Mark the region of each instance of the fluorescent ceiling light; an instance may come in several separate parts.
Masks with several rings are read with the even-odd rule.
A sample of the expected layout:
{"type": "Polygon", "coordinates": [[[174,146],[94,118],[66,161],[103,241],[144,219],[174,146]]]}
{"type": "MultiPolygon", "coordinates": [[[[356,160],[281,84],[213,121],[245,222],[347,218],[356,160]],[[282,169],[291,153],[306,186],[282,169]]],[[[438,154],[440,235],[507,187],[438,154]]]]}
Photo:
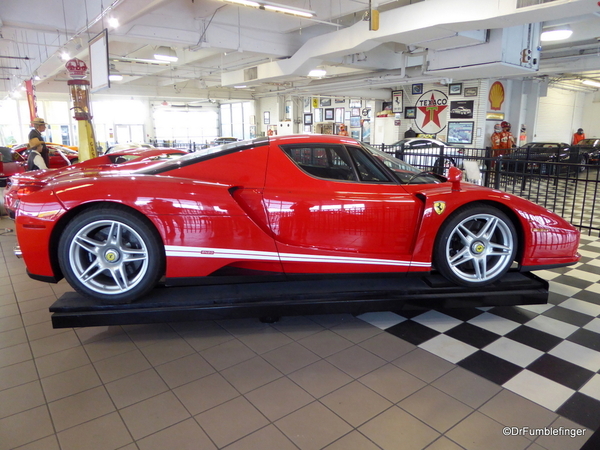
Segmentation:
{"type": "Polygon", "coordinates": [[[558,26],[545,28],[542,31],[540,38],[541,41],[545,42],[563,40],[567,39],[571,36],[573,32],[571,28],[567,25],[558,26]]]}
{"type": "Polygon", "coordinates": [[[175,62],[179,60],[174,50],[171,47],[161,46],[156,49],[154,56],[155,60],[164,61],[175,62]]]}
{"type": "Polygon", "coordinates": [[[247,88],[247,86],[245,85],[235,85],[234,88],[239,89],[247,88]]]}
{"type": "Polygon", "coordinates": [[[309,77],[313,77],[320,78],[325,76],[326,74],[326,70],[322,69],[312,69],[308,74],[309,77]]]}
{"type": "Polygon", "coordinates": [[[113,17],[112,17],[108,19],[108,25],[112,28],[117,28],[119,25],[119,21],[117,18],[113,17]]]}
{"type": "Polygon", "coordinates": [[[247,0],[225,0],[229,2],[240,5],[247,6],[270,11],[277,12],[308,18],[312,18],[316,16],[316,12],[314,11],[298,8],[294,7],[261,0],[257,1],[247,0]]]}
{"type": "Polygon", "coordinates": [[[582,83],[583,84],[591,86],[600,88],[600,82],[598,81],[593,80],[589,79],[585,79],[581,81],[582,83]]]}
{"type": "Polygon", "coordinates": [[[67,61],[71,58],[69,54],[66,50],[63,50],[60,55],[60,56],[63,61],[67,61]]]}

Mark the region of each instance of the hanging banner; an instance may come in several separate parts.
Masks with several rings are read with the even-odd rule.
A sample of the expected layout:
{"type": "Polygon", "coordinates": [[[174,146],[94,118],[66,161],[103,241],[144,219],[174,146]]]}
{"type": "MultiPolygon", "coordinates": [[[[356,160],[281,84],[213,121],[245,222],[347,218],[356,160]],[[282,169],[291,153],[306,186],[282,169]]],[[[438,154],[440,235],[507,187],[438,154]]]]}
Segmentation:
{"type": "Polygon", "coordinates": [[[30,115],[30,121],[32,122],[38,116],[37,111],[37,101],[35,93],[35,87],[32,79],[25,81],[26,92],[30,115]]]}
{"type": "Polygon", "coordinates": [[[439,90],[430,90],[421,95],[415,103],[417,110],[416,112],[415,125],[423,134],[437,134],[441,132],[446,128],[447,118],[448,98],[446,94],[439,90]]]}

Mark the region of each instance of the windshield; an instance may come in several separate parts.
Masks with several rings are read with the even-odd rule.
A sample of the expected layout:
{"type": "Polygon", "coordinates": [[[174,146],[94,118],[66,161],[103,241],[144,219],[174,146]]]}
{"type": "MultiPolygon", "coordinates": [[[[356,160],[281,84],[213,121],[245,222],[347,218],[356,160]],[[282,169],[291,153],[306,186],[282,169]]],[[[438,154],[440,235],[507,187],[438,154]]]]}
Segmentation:
{"type": "Polygon", "coordinates": [[[600,139],[596,138],[591,138],[593,139],[584,139],[580,141],[579,141],[577,145],[582,146],[598,146],[600,143],[600,139]]]}
{"type": "Polygon", "coordinates": [[[445,179],[435,174],[427,172],[424,172],[397,158],[390,154],[377,149],[368,144],[362,143],[363,147],[374,156],[386,165],[402,183],[419,184],[424,184],[439,183],[446,180],[445,179]]]}

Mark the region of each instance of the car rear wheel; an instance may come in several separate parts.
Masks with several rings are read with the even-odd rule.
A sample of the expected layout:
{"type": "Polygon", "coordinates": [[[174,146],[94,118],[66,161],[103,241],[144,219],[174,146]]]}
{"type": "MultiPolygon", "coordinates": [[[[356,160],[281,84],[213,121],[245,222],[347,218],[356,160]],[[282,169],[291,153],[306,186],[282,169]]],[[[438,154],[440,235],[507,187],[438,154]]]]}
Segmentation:
{"type": "Polygon", "coordinates": [[[164,253],[160,238],[152,226],[137,215],[119,206],[103,206],[84,211],[69,222],[60,238],[58,253],[60,267],[66,279],[73,288],[85,296],[100,300],[103,304],[118,304],[129,303],[149,292],[156,284],[164,272],[164,253]]]}
{"type": "Polygon", "coordinates": [[[434,251],[434,264],[438,271],[447,279],[459,285],[470,287],[476,287],[492,283],[504,275],[510,267],[515,257],[518,243],[515,227],[509,218],[501,211],[495,208],[481,205],[472,205],[464,208],[456,213],[443,224],[436,240],[434,251]]]}

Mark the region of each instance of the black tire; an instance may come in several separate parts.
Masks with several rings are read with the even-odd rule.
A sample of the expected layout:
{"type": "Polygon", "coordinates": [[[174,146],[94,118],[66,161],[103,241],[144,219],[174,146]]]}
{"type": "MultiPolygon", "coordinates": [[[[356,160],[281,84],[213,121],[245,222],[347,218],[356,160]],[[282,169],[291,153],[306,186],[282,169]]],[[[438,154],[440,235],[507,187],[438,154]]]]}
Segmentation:
{"type": "Polygon", "coordinates": [[[441,227],[435,242],[433,260],[435,268],[446,278],[456,284],[468,287],[474,287],[483,286],[495,282],[507,272],[515,258],[518,245],[517,233],[511,220],[501,211],[496,208],[480,204],[473,204],[465,207],[454,213],[441,227]]]}
{"type": "Polygon", "coordinates": [[[121,304],[130,303],[148,293],[153,288],[164,273],[165,262],[164,247],[159,235],[153,226],[135,213],[119,205],[108,206],[104,205],[86,210],[76,216],[68,223],[59,240],[58,257],[60,267],[68,283],[78,292],[85,296],[98,300],[104,304],[121,304]]]}

